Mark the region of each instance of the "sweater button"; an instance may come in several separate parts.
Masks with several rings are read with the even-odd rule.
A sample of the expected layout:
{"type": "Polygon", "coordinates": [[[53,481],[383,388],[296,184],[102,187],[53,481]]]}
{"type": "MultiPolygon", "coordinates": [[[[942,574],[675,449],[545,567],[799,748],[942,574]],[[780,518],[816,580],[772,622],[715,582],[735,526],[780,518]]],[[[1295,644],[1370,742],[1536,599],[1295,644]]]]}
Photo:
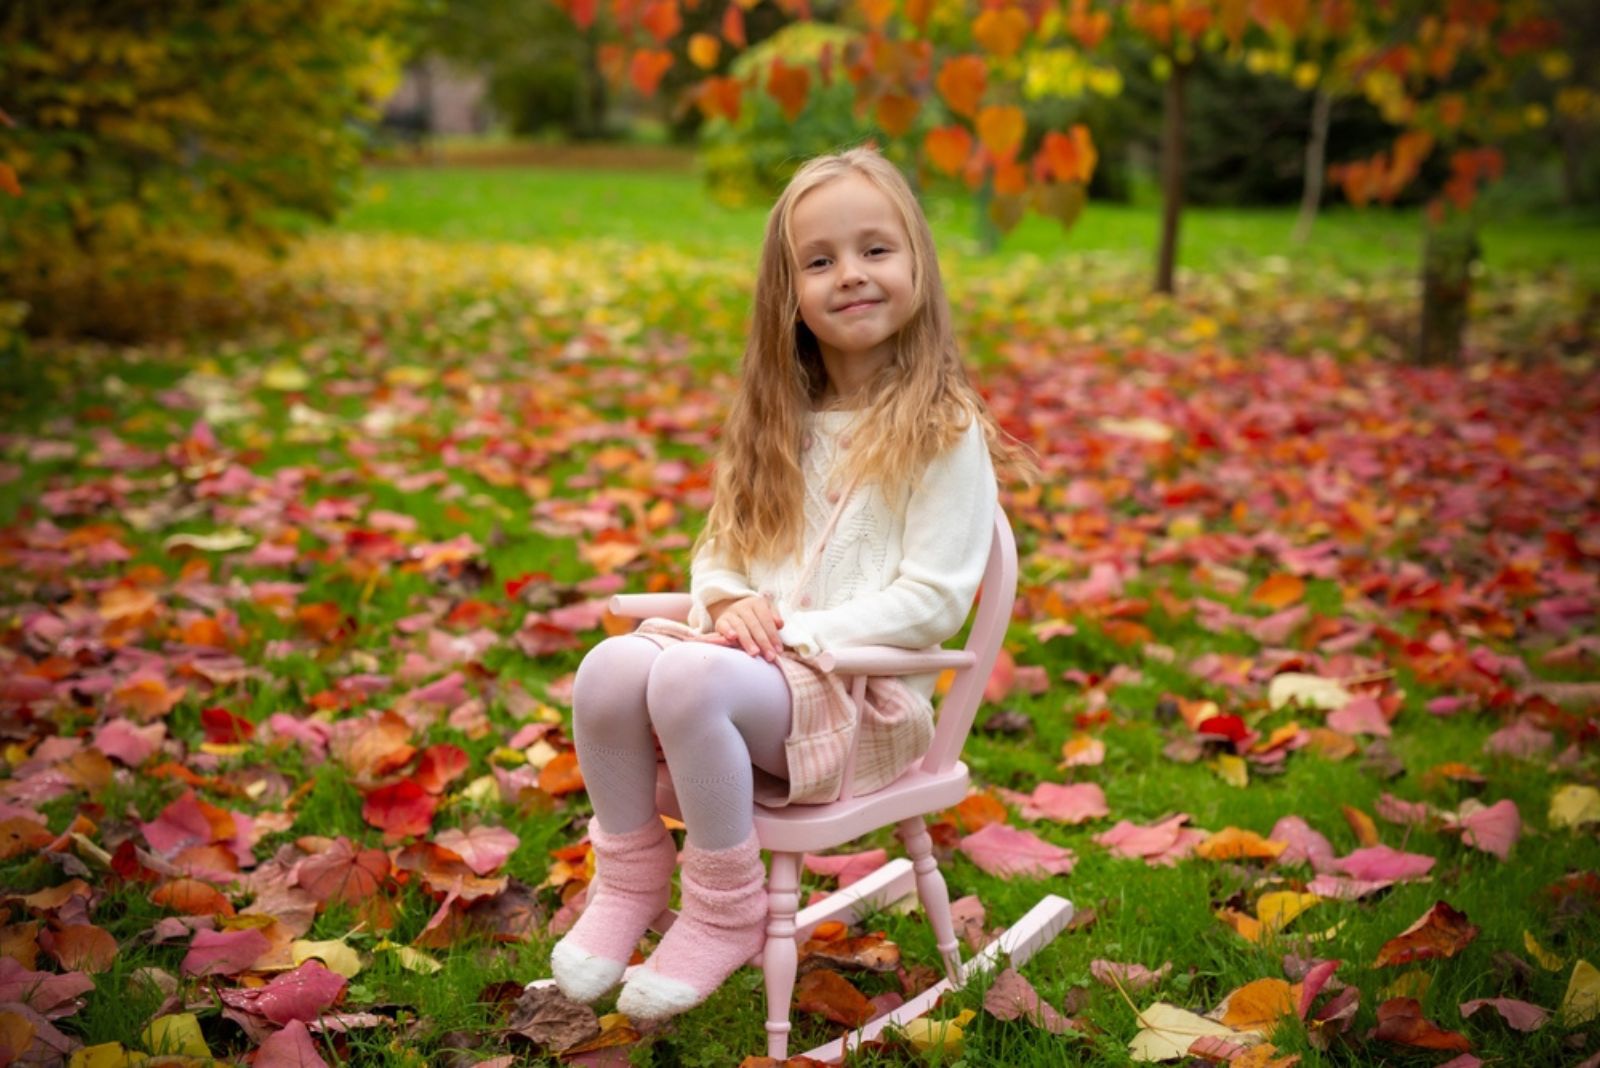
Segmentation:
{"type": "Polygon", "coordinates": [[[801,445],[802,451],[810,450],[815,444],[814,436],[810,434],[806,434],[802,439],[801,445]]]}
{"type": "Polygon", "coordinates": [[[826,498],[829,503],[837,503],[840,497],[840,492],[836,489],[831,489],[826,493],[826,498]]]}
{"type": "Polygon", "coordinates": [[[848,434],[840,436],[839,442],[840,448],[849,448],[852,443],[852,436],[848,434]]]}
{"type": "Polygon", "coordinates": [[[800,604],[802,608],[810,608],[812,604],[812,598],[810,594],[804,594],[800,599],[800,604]]]}

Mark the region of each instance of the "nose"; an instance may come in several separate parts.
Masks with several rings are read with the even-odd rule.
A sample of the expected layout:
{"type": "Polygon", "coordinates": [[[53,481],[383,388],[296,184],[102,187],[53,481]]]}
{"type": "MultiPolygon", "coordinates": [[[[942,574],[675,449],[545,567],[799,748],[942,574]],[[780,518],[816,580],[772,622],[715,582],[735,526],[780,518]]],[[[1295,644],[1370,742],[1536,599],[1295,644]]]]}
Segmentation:
{"type": "Polygon", "coordinates": [[[863,283],[866,278],[861,262],[856,256],[842,258],[840,262],[839,285],[843,288],[848,288],[863,283]]]}

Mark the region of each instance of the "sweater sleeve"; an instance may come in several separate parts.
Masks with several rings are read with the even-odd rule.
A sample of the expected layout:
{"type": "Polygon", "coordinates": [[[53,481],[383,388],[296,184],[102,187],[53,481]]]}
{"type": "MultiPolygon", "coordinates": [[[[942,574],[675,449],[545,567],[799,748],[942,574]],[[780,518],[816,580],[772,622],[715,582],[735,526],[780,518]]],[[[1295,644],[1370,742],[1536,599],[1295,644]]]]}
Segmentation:
{"type": "Polygon", "coordinates": [[[742,597],[756,593],[746,575],[728,566],[715,549],[714,543],[707,541],[696,554],[691,564],[691,578],[690,589],[692,604],[686,623],[700,632],[710,632],[712,624],[708,606],[724,600],[742,597]]]}
{"type": "Polygon", "coordinates": [[[831,608],[786,613],[781,638],[801,655],[814,655],[822,650],[865,645],[886,645],[917,649],[938,645],[960,630],[972,605],[986,565],[992,537],[998,490],[982,427],[974,420],[961,439],[930,463],[910,495],[907,505],[901,563],[887,587],[831,608]]]}

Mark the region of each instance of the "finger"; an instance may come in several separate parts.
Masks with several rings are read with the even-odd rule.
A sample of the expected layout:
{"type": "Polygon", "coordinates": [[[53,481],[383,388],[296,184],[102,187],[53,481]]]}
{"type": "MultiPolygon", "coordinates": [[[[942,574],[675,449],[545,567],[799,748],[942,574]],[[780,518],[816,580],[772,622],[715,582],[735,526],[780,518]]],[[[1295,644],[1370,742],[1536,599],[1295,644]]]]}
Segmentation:
{"type": "Polygon", "coordinates": [[[753,656],[758,655],[759,649],[748,625],[744,619],[737,617],[734,621],[735,635],[739,644],[746,653],[753,656]]]}

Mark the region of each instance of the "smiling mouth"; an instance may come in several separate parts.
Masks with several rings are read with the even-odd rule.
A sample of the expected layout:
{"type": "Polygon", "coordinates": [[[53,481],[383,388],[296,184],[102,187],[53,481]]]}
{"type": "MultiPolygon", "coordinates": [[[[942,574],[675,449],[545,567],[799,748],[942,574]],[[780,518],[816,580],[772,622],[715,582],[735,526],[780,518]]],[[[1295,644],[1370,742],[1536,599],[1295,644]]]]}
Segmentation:
{"type": "Polygon", "coordinates": [[[882,302],[874,300],[868,300],[866,301],[858,301],[835,309],[836,312],[847,312],[863,308],[875,306],[882,302]]]}

